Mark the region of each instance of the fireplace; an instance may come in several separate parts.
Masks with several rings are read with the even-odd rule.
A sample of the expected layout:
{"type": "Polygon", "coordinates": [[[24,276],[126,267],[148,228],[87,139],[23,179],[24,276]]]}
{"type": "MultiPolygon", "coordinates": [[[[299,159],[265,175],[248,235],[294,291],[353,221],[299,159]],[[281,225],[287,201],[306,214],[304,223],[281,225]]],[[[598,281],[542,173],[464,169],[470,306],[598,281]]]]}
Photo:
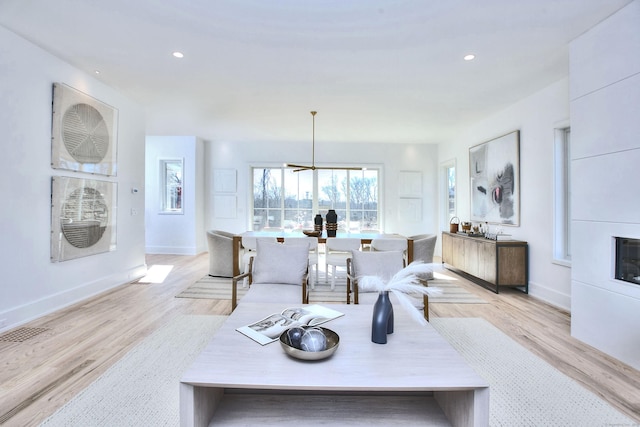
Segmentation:
{"type": "Polygon", "coordinates": [[[636,239],[620,237],[615,237],[615,278],[624,281],[636,284],[640,284],[640,239],[636,239]]]}

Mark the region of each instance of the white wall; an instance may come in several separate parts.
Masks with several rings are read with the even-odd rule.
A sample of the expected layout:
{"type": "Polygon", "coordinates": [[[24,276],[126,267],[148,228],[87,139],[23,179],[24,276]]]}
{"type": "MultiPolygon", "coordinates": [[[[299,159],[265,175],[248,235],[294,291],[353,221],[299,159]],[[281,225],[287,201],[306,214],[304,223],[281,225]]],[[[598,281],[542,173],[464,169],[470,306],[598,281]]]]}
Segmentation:
{"type": "MultiPolygon", "coordinates": [[[[336,144],[316,141],[316,165],[347,166],[351,164],[343,159],[358,159],[359,163],[381,168],[384,185],[381,198],[384,208],[382,225],[385,232],[393,232],[409,235],[423,233],[435,233],[437,229],[437,146],[425,144],[408,145],[404,144],[336,144]],[[423,188],[422,201],[422,221],[409,223],[401,221],[398,214],[398,180],[400,171],[422,171],[423,188]]],[[[251,166],[269,166],[280,167],[284,162],[309,164],[311,159],[311,144],[307,140],[297,144],[270,144],[268,147],[259,142],[238,144],[227,141],[207,142],[207,174],[206,178],[207,198],[207,227],[239,233],[249,229],[250,210],[252,194],[250,170],[251,166]],[[231,219],[214,217],[214,196],[213,169],[232,169],[237,171],[237,218],[231,219]]]]}
{"type": "MultiPolygon", "coordinates": [[[[521,214],[519,227],[502,227],[505,233],[512,234],[514,238],[529,242],[529,293],[562,308],[569,309],[571,296],[570,277],[570,268],[553,263],[553,188],[554,130],[560,123],[568,124],[569,111],[568,100],[568,80],[564,79],[511,106],[498,114],[465,128],[452,143],[440,144],[439,159],[457,159],[457,213],[462,222],[470,219],[469,172],[469,147],[520,129],[520,166],[521,214]]],[[[449,227],[448,223],[440,225],[440,229],[448,231],[449,227]]]]}
{"type": "Polygon", "coordinates": [[[637,0],[571,43],[570,60],[572,128],[573,216],[572,332],[573,336],[639,369],[640,361],[640,286],[614,279],[613,236],[640,239],[640,138],[640,58],[637,54],[640,50],[640,1],[637,0]]]}
{"type": "Polygon", "coordinates": [[[146,272],[144,245],[144,216],[131,216],[131,208],[144,211],[144,194],[133,195],[130,189],[134,187],[142,188],[144,181],[144,115],[140,107],[124,96],[0,26],[0,119],[3,171],[0,188],[4,203],[0,213],[0,268],[2,275],[0,290],[0,330],[7,329],[141,276],[146,272]],[[119,109],[117,168],[117,177],[96,176],[51,169],[52,84],[60,81],[119,109]],[[50,262],[51,206],[51,177],[57,175],[105,180],[118,183],[117,212],[117,250],[109,252],[58,263],[50,262]]]}
{"type": "Polygon", "coordinates": [[[152,254],[168,254],[193,255],[206,251],[204,220],[205,211],[204,192],[204,177],[205,173],[204,158],[204,142],[200,139],[193,136],[147,136],[146,141],[146,168],[145,181],[146,191],[145,195],[146,201],[145,217],[146,229],[146,252],[152,254]],[[184,163],[183,194],[183,214],[161,214],[160,161],[163,159],[182,159],[184,163]]]}

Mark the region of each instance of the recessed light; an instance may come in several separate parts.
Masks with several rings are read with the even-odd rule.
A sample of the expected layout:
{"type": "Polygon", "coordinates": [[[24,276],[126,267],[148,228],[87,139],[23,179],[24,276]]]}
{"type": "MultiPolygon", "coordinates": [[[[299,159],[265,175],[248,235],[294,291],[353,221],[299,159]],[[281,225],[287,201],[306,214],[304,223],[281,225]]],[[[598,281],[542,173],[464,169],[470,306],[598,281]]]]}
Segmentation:
{"type": "Polygon", "coordinates": [[[176,51],[172,53],[173,56],[177,58],[183,58],[184,56],[184,54],[182,52],[176,51]]]}
{"type": "Polygon", "coordinates": [[[466,61],[470,61],[474,59],[475,59],[475,55],[473,54],[468,54],[464,56],[464,60],[466,61]]]}
{"type": "Polygon", "coordinates": [[[97,75],[100,74],[100,70],[96,70],[93,72],[97,75]]]}

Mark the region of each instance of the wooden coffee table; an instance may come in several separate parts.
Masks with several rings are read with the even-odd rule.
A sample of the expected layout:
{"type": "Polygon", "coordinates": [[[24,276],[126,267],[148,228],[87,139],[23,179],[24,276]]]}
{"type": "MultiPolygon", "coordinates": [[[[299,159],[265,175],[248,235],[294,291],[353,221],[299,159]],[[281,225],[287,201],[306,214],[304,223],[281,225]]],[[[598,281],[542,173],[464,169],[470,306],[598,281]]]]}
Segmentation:
{"type": "Polygon", "coordinates": [[[320,361],[299,361],[286,355],[278,342],[262,346],[234,329],[283,310],[285,306],[278,304],[261,304],[241,303],[182,377],[180,385],[180,417],[182,426],[237,425],[273,425],[315,425],[328,420],[347,425],[386,425],[400,423],[422,425],[488,426],[489,417],[489,386],[430,325],[424,326],[411,319],[401,307],[395,307],[395,332],[388,336],[388,343],[383,345],[371,342],[372,305],[326,305],[346,315],[322,325],[340,334],[340,345],[333,357],[320,361]]]}

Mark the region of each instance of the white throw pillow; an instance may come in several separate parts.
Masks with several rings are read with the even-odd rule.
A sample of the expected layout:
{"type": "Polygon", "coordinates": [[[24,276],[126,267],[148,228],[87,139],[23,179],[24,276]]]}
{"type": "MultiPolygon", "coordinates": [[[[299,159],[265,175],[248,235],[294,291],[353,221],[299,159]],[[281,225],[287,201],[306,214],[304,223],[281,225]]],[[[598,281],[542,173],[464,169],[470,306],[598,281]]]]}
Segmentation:
{"type": "Polygon", "coordinates": [[[257,240],[257,253],[254,260],[253,273],[253,283],[257,283],[292,284],[301,285],[303,277],[307,274],[309,250],[307,245],[286,245],[257,240]]]}

